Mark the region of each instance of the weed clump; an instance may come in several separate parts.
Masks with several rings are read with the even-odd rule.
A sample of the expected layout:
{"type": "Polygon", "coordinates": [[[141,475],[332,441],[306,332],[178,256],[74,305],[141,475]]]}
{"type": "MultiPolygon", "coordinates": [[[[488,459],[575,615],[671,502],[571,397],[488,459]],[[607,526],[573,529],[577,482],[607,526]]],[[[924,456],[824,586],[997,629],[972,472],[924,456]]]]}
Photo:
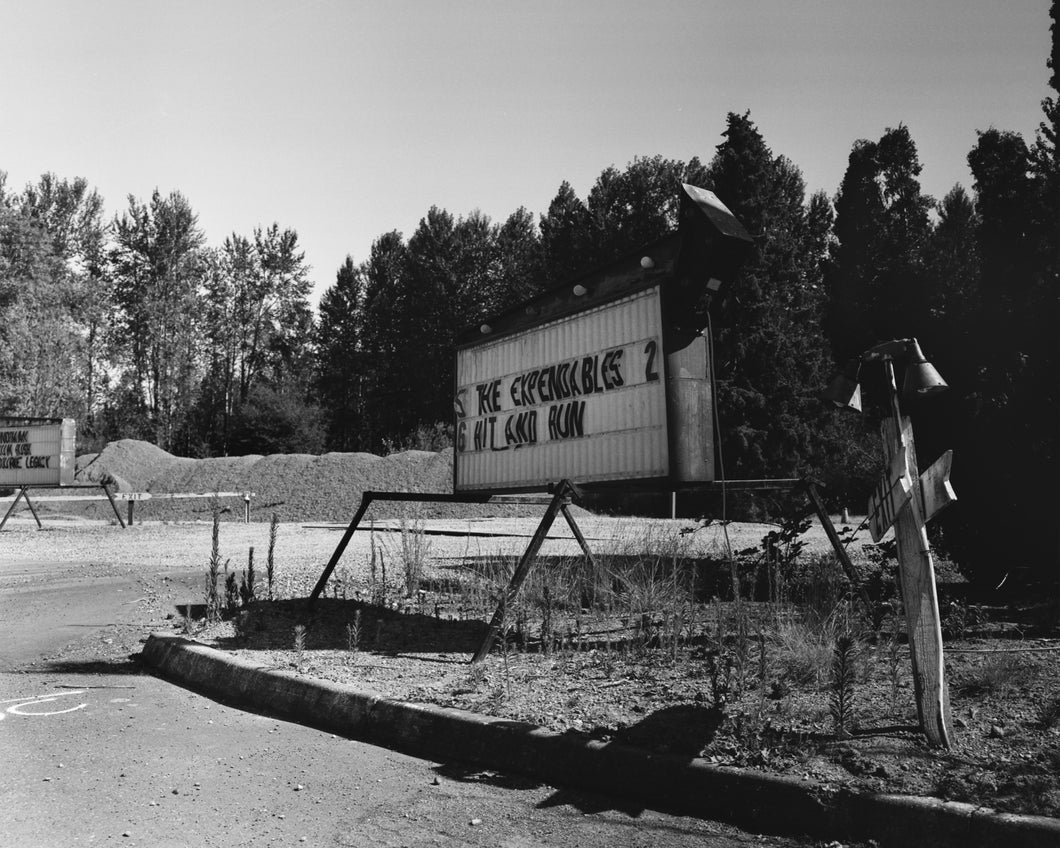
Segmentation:
{"type": "Polygon", "coordinates": [[[206,617],[209,622],[216,622],[220,620],[222,611],[222,604],[219,586],[220,575],[222,570],[227,571],[228,562],[221,563],[219,539],[220,529],[220,515],[221,511],[219,499],[215,497],[211,503],[212,522],[211,553],[206,574],[204,594],[206,617]]]}

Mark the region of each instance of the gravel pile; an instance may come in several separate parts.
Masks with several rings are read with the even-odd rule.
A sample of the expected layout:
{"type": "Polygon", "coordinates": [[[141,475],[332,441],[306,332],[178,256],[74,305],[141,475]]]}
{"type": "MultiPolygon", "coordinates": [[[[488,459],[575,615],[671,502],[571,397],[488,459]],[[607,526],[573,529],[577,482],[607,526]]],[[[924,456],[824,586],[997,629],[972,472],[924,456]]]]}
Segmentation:
{"type": "MultiPolygon", "coordinates": [[[[383,457],[366,453],[295,454],[194,459],[177,457],[148,442],[128,439],[110,443],[102,452],[78,457],[76,478],[81,482],[108,482],[116,492],[148,492],[154,497],[137,505],[137,516],[149,520],[182,520],[210,518],[210,499],[166,499],[160,495],[219,492],[252,492],[251,520],[267,521],[274,511],[281,521],[348,521],[357,509],[364,491],[452,492],[452,452],[407,451],[383,457]]],[[[379,517],[421,516],[427,518],[540,516],[541,506],[438,504],[396,504],[380,502],[372,507],[372,514],[379,517]]],[[[106,502],[93,501],[83,505],[57,504],[51,510],[101,518],[114,515],[106,502]]],[[[229,515],[243,516],[243,503],[240,497],[228,497],[220,502],[229,515]]]]}

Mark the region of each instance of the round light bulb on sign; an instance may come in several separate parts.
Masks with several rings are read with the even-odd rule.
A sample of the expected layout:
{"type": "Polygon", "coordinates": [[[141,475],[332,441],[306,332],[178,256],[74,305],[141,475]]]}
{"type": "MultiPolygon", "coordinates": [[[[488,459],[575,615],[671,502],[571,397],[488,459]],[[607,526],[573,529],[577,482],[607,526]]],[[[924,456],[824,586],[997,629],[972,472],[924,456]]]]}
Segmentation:
{"type": "Polygon", "coordinates": [[[580,284],[576,284],[573,288],[573,294],[578,297],[582,297],[588,293],[588,289],[584,286],[580,284]]]}
{"type": "Polygon", "coordinates": [[[649,256],[645,256],[641,258],[640,263],[641,267],[646,270],[649,270],[655,267],[654,260],[649,256]]]}

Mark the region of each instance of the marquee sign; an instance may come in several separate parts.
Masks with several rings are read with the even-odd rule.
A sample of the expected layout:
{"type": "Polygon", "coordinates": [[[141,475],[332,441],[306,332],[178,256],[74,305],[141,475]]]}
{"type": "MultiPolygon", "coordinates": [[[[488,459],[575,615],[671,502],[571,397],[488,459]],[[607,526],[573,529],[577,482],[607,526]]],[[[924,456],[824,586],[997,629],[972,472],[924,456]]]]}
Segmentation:
{"type": "Polygon", "coordinates": [[[4,419],[0,418],[0,487],[44,486],[62,486],[74,483],[76,426],[74,419],[4,419]]]}
{"type": "Polygon", "coordinates": [[[684,185],[682,221],[677,232],[630,255],[491,318],[461,335],[456,358],[454,492],[539,490],[564,478],[582,484],[707,482],[714,479],[712,410],[707,345],[701,331],[704,324],[703,298],[733,275],[752,243],[741,225],[711,192],[684,185]]]}
{"type": "Polygon", "coordinates": [[[659,288],[653,287],[581,314],[563,318],[530,331],[465,351],[458,358],[456,448],[460,456],[461,484],[469,488],[503,486],[528,487],[545,480],[576,479],[584,482],[633,477],[664,477],[669,473],[659,288]]]}

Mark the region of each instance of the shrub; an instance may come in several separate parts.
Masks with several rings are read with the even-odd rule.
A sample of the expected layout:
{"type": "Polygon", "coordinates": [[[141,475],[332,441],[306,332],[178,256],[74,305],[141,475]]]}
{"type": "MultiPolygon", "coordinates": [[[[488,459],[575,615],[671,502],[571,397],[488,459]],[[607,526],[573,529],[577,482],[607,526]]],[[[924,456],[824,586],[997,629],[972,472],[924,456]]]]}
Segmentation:
{"type": "Polygon", "coordinates": [[[800,617],[784,617],[777,620],[773,633],[772,659],[781,678],[800,684],[819,683],[829,670],[835,642],[834,628],[830,619],[822,622],[800,617]]]}
{"type": "Polygon", "coordinates": [[[414,522],[410,525],[402,518],[400,526],[401,554],[406,594],[409,598],[415,597],[420,585],[430,546],[420,522],[414,522]]]}
{"type": "Polygon", "coordinates": [[[844,633],[836,638],[832,657],[829,693],[829,707],[837,736],[844,737],[848,735],[852,721],[855,696],[856,670],[855,666],[857,658],[858,648],[857,640],[850,633],[844,633]]]}
{"type": "Polygon", "coordinates": [[[1033,674],[1033,668],[1017,654],[1009,651],[999,651],[988,655],[978,667],[966,674],[959,684],[959,690],[968,695],[981,695],[1005,692],[1029,681],[1033,674]]]}

